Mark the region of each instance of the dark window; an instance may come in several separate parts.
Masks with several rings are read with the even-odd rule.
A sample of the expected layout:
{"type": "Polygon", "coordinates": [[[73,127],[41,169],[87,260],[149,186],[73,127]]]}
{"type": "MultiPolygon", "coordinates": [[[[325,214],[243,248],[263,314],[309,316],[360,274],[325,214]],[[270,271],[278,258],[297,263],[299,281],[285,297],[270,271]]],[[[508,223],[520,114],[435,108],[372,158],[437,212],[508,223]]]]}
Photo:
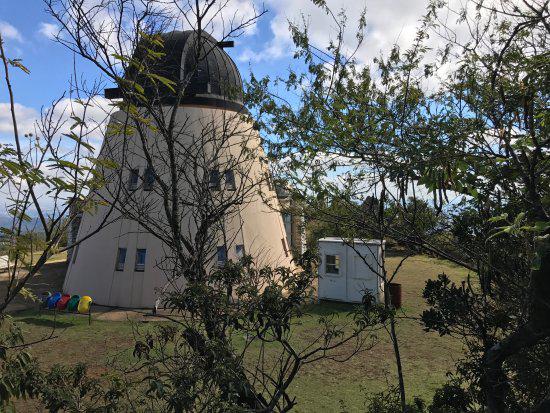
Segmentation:
{"type": "Polygon", "coordinates": [[[328,273],[335,274],[339,274],[339,270],[340,264],[339,255],[325,255],[325,272],[328,273]]]}
{"type": "Polygon", "coordinates": [[[283,213],[282,216],[283,216],[283,220],[285,224],[291,224],[292,217],[291,214],[287,213],[283,213]]]}
{"type": "Polygon", "coordinates": [[[123,271],[124,269],[125,262],[126,258],[126,253],[127,249],[125,248],[118,248],[115,270],[118,271],[123,271]]]}
{"type": "Polygon", "coordinates": [[[220,190],[220,175],[219,170],[215,169],[216,170],[210,170],[209,175],[209,188],[212,190],[220,190]]]}
{"type": "Polygon", "coordinates": [[[238,244],[240,245],[236,245],[235,250],[237,258],[243,258],[244,254],[244,245],[238,244]]]}
{"type": "Polygon", "coordinates": [[[74,246],[73,255],[73,260],[72,258],[73,265],[76,261],[79,249],[80,244],[78,244],[75,248],[74,246]]]}
{"type": "Polygon", "coordinates": [[[131,169],[130,172],[128,184],[128,190],[132,191],[136,189],[138,184],[139,176],[139,169],[131,169]]]}
{"type": "Polygon", "coordinates": [[[226,264],[227,260],[227,250],[225,245],[223,246],[218,246],[217,249],[217,260],[218,266],[222,267],[223,266],[226,264]]]}
{"type": "Polygon", "coordinates": [[[273,191],[273,184],[270,176],[269,173],[266,173],[265,175],[267,186],[269,191],[273,191]]]}
{"type": "Polygon", "coordinates": [[[228,190],[232,191],[236,190],[236,186],[234,173],[233,170],[228,170],[226,171],[225,172],[225,188],[228,190]]]}
{"type": "Polygon", "coordinates": [[[143,181],[143,190],[147,191],[151,191],[153,187],[154,181],[155,179],[153,171],[151,167],[147,167],[145,170],[143,181]]]}
{"type": "Polygon", "coordinates": [[[282,244],[285,254],[285,256],[289,257],[288,256],[288,250],[286,242],[284,238],[281,239],[282,244]]]}
{"type": "Polygon", "coordinates": [[[146,250],[147,249],[137,249],[136,254],[135,267],[135,271],[143,272],[145,268],[146,250]]]}

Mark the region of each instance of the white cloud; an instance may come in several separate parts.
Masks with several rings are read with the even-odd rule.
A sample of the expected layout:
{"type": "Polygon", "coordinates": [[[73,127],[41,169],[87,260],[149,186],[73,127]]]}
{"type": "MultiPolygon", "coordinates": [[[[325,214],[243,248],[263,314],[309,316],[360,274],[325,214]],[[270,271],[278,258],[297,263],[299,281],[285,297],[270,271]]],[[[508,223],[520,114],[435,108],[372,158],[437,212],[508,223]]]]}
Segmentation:
{"type": "MultiPolygon", "coordinates": [[[[339,12],[343,10],[347,18],[347,26],[344,38],[344,52],[355,50],[358,21],[362,11],[366,8],[366,24],[363,43],[355,55],[360,63],[371,63],[372,59],[389,52],[395,43],[403,50],[411,46],[419,28],[428,4],[428,0],[371,0],[367,1],[327,0],[327,5],[337,17],[339,12]]],[[[255,62],[286,58],[292,55],[294,48],[289,27],[289,21],[300,26],[305,22],[308,26],[309,39],[315,46],[326,49],[330,40],[336,41],[337,25],[333,18],[325,13],[323,9],[314,5],[311,0],[266,0],[270,20],[270,30],[271,38],[265,43],[263,48],[254,50],[246,47],[239,57],[239,61],[250,61],[255,62]]],[[[459,39],[467,33],[467,24],[456,25],[457,13],[447,11],[448,15],[443,17],[453,28],[459,39]]],[[[462,0],[450,0],[451,7],[458,11],[461,7],[473,8],[470,2],[462,0]]],[[[428,46],[434,48],[442,41],[435,35],[426,41],[428,46]]]]}
{"type": "MultiPolygon", "coordinates": [[[[39,112],[33,108],[25,106],[15,102],[15,110],[18,126],[18,130],[22,133],[34,132],[34,122],[39,116],[39,112]]],[[[9,103],[4,103],[0,102],[0,135],[13,135],[13,125],[9,103]]]]}
{"type": "MultiPolygon", "coordinates": [[[[426,9],[426,0],[397,0],[393,1],[379,0],[372,0],[367,3],[359,1],[328,0],[327,4],[336,15],[342,9],[348,18],[348,27],[344,43],[351,48],[355,43],[356,28],[360,14],[366,5],[366,35],[362,46],[358,52],[358,58],[366,63],[383,51],[389,50],[395,42],[406,47],[414,38],[419,21],[426,9]]],[[[325,47],[330,39],[334,40],[337,30],[335,21],[321,9],[308,0],[267,0],[268,7],[274,14],[270,24],[272,37],[264,49],[256,51],[245,49],[239,59],[257,61],[275,59],[290,56],[294,48],[288,25],[289,21],[300,25],[303,19],[309,26],[308,32],[314,45],[325,47]]]]}
{"type": "Polygon", "coordinates": [[[57,35],[59,31],[59,27],[55,24],[44,22],[42,22],[38,31],[39,33],[49,39],[54,39],[56,35],[57,35]]]}
{"type": "MultiPolygon", "coordinates": [[[[218,40],[229,35],[236,36],[242,35],[247,36],[257,33],[257,19],[254,18],[264,10],[261,1],[249,0],[232,0],[230,1],[223,1],[213,5],[205,16],[202,23],[203,29],[218,40]],[[241,30],[231,31],[241,26],[245,26],[241,30]]],[[[166,9],[172,11],[172,16],[180,27],[175,27],[176,30],[189,30],[194,28],[195,24],[192,19],[193,11],[195,7],[195,2],[187,3],[187,6],[178,5],[174,2],[166,5],[166,9]],[[190,21],[182,16],[186,14],[190,21]]],[[[207,3],[203,0],[199,0],[199,9],[203,11],[207,3]]]]}
{"type": "MultiPolygon", "coordinates": [[[[94,146],[96,154],[99,152],[109,114],[111,110],[110,101],[101,96],[95,96],[90,102],[86,109],[86,113],[84,113],[84,106],[69,98],[65,98],[60,101],[56,107],[53,116],[53,120],[61,119],[63,124],[59,131],[59,135],[63,133],[68,133],[74,121],[69,117],[74,116],[78,116],[86,122],[87,128],[84,132],[89,143],[94,146]]],[[[20,135],[31,133],[36,134],[36,123],[40,118],[40,111],[33,108],[17,103],[15,105],[15,112],[17,120],[18,131],[20,135]]],[[[9,103],[0,102],[0,143],[13,143],[13,125],[9,103]]]]}
{"type": "Polygon", "coordinates": [[[4,21],[0,21],[0,34],[1,32],[3,38],[5,39],[14,40],[19,42],[23,42],[23,37],[19,31],[12,25],[4,21]]]}

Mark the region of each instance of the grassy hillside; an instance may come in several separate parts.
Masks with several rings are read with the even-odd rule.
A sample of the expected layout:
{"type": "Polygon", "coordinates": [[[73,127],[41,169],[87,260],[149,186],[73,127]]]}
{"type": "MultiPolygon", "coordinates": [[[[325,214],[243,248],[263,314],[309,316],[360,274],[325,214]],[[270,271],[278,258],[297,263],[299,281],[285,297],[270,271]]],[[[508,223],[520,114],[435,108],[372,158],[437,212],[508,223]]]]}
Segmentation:
{"type": "MultiPolygon", "coordinates": [[[[450,338],[442,338],[435,334],[424,332],[416,319],[424,307],[421,292],[426,279],[435,277],[443,271],[456,280],[460,280],[466,275],[464,271],[447,262],[423,256],[412,257],[404,264],[397,281],[403,284],[403,306],[401,316],[410,317],[399,321],[398,332],[404,365],[405,381],[409,397],[417,395],[430,399],[435,388],[444,382],[446,373],[460,356],[462,347],[450,338]]],[[[152,322],[106,321],[104,315],[98,317],[88,326],[86,316],[61,315],[55,321],[51,315],[38,316],[35,310],[26,310],[16,314],[16,318],[21,322],[29,340],[50,334],[54,321],[56,326],[55,339],[33,346],[31,350],[44,364],[86,362],[93,374],[100,375],[107,372],[113,359],[129,360],[133,344],[133,328],[147,328],[152,322]]],[[[373,348],[359,354],[344,364],[328,360],[305,366],[291,388],[299,402],[296,412],[340,411],[342,405],[349,411],[361,411],[366,394],[385,390],[387,382],[396,384],[393,353],[388,335],[383,329],[376,336],[377,343],[373,348]]],[[[344,304],[326,302],[311,307],[311,316],[303,319],[296,329],[295,338],[298,343],[303,342],[317,330],[319,316],[337,311],[343,318],[351,307],[344,304]]],[[[395,266],[400,258],[388,257],[390,267],[395,266]]],[[[58,263],[53,268],[59,273],[58,263]]]]}

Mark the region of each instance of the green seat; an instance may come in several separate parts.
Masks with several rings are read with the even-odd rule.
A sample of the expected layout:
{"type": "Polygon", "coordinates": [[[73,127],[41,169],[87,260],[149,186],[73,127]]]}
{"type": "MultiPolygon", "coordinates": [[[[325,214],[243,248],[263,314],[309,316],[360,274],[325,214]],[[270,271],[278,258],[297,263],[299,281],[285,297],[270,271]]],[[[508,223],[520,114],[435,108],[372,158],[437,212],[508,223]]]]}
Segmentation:
{"type": "Polygon", "coordinates": [[[80,300],[80,296],[78,295],[73,295],[70,299],[67,305],[67,311],[74,312],[76,312],[78,308],[78,305],[80,300]]]}

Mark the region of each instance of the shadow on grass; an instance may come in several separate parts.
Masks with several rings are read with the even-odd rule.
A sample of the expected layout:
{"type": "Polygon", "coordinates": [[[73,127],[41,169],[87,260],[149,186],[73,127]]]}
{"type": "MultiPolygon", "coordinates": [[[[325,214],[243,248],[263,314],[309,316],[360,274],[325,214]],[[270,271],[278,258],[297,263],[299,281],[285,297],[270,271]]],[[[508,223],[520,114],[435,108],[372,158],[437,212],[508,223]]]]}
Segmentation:
{"type": "Polygon", "coordinates": [[[303,309],[305,313],[313,315],[321,316],[325,316],[330,314],[337,313],[342,315],[346,315],[354,310],[359,304],[354,304],[334,301],[323,300],[319,303],[306,305],[303,309]]]}
{"type": "Polygon", "coordinates": [[[19,322],[42,327],[52,328],[56,327],[57,328],[66,328],[73,327],[77,324],[66,322],[60,321],[59,319],[55,320],[51,318],[41,317],[36,316],[34,317],[29,317],[18,319],[19,322]]]}

